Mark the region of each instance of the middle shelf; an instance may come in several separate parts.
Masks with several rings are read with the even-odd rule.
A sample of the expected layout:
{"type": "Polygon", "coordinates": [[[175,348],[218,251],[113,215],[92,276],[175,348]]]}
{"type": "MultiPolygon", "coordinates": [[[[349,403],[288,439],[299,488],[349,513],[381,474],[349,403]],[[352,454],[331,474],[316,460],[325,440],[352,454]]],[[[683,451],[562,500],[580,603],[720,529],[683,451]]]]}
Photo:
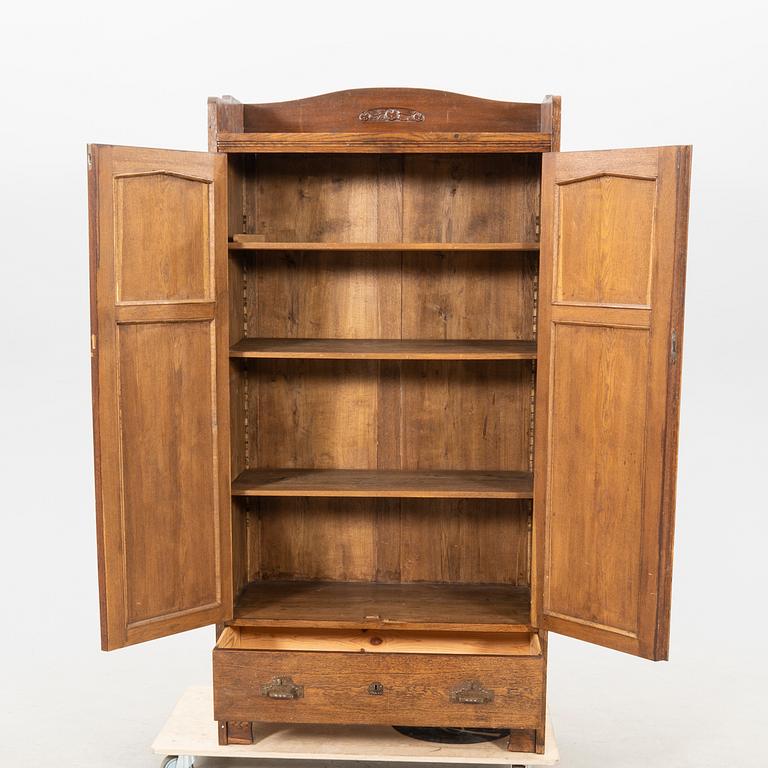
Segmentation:
{"type": "Polygon", "coordinates": [[[250,469],[239,474],[232,484],[233,496],[294,496],[419,498],[482,498],[529,499],[533,497],[533,473],[517,471],[429,471],[310,469],[250,469]]]}
{"type": "Polygon", "coordinates": [[[515,360],[536,359],[536,342],[516,340],[411,340],[389,339],[318,339],[296,338],[244,338],[230,348],[230,358],[268,359],[319,359],[404,360],[515,360]]]}

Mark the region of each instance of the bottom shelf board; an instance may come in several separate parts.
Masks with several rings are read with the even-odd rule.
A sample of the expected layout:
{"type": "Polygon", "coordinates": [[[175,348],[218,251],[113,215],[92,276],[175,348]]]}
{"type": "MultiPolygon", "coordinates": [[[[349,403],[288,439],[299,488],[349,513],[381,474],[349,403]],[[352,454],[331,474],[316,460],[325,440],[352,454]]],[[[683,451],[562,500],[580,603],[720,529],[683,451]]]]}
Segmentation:
{"type": "Polygon", "coordinates": [[[191,755],[211,760],[195,761],[196,768],[235,768],[247,758],[290,759],[292,768],[300,768],[300,761],[344,761],[506,765],[556,765],[560,760],[551,721],[547,718],[544,754],[508,752],[504,740],[466,745],[443,745],[411,739],[386,726],[348,726],[263,724],[254,729],[254,736],[258,735],[258,742],[250,745],[218,745],[217,723],[212,719],[213,705],[211,687],[191,687],[185,691],[152,745],[153,752],[160,755],[191,755]]]}
{"type": "Polygon", "coordinates": [[[530,630],[530,588],[519,586],[430,583],[313,582],[309,581],[257,581],[249,584],[238,597],[233,625],[328,628],[390,628],[456,631],[517,632],[530,630]]]}

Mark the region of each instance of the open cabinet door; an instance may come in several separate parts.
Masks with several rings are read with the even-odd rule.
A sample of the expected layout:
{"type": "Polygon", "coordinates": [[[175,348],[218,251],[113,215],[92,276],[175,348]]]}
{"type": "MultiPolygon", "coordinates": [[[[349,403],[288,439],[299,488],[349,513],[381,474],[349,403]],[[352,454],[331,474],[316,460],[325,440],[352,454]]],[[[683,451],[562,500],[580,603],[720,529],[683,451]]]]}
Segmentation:
{"type": "Polygon", "coordinates": [[[643,149],[545,154],[543,162],[541,261],[539,299],[535,471],[535,620],[538,627],[655,660],[667,658],[668,650],[685,257],[686,251],[690,146],[643,149]]]}
{"type": "Polygon", "coordinates": [[[232,601],[228,407],[226,158],[215,154],[153,150],[112,146],[88,147],[91,257],[92,363],[99,579],[103,649],[109,650],[232,618],[232,601]]]}

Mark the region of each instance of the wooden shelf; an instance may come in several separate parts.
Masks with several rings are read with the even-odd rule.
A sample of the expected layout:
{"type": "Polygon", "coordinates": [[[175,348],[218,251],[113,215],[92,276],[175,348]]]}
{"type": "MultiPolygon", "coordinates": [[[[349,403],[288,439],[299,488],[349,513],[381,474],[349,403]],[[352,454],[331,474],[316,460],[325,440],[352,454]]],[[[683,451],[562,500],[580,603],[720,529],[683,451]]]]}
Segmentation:
{"type": "Polygon", "coordinates": [[[291,496],[425,498],[491,498],[524,499],[532,498],[532,474],[527,472],[449,471],[429,471],[302,469],[250,469],[241,473],[232,483],[232,494],[236,496],[291,496]]]}
{"type": "Polygon", "coordinates": [[[229,243],[229,250],[270,251],[435,251],[539,251],[540,242],[453,242],[449,243],[427,242],[271,242],[248,239],[237,239],[243,236],[236,235],[234,241],[229,243]]]}
{"type": "Polygon", "coordinates": [[[233,624],[240,626],[336,628],[390,628],[462,631],[522,632],[530,630],[530,588],[505,585],[482,585],[419,583],[323,582],[292,581],[250,582],[236,602],[233,624]]]}
{"type": "Polygon", "coordinates": [[[393,131],[378,130],[374,131],[320,132],[254,132],[250,133],[220,132],[217,136],[217,149],[221,152],[305,153],[353,152],[358,153],[459,153],[548,152],[552,150],[553,134],[548,132],[519,132],[393,131]]]}
{"type": "Polygon", "coordinates": [[[267,339],[245,338],[230,348],[230,358],[278,359],[320,359],[343,360],[348,359],[371,360],[528,360],[536,358],[536,343],[531,341],[497,341],[457,340],[440,341],[422,340],[316,339],[267,339]]]}

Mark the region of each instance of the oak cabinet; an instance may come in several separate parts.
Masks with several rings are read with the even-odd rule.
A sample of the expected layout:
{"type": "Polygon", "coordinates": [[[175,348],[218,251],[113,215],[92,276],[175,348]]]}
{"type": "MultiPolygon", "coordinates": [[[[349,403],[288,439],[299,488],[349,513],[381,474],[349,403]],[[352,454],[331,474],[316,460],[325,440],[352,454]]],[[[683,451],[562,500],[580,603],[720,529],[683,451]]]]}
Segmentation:
{"type": "Polygon", "coordinates": [[[543,751],[547,631],[557,632],[650,659],[667,658],[690,147],[559,153],[560,98],[538,104],[508,103],[415,89],[369,89],[274,104],[242,104],[228,97],[210,100],[208,153],[89,146],[93,391],[102,644],[108,650],[211,624],[220,625],[214,657],[214,707],[223,743],[249,741],[252,721],[505,727],[530,750],[543,751]]]}

